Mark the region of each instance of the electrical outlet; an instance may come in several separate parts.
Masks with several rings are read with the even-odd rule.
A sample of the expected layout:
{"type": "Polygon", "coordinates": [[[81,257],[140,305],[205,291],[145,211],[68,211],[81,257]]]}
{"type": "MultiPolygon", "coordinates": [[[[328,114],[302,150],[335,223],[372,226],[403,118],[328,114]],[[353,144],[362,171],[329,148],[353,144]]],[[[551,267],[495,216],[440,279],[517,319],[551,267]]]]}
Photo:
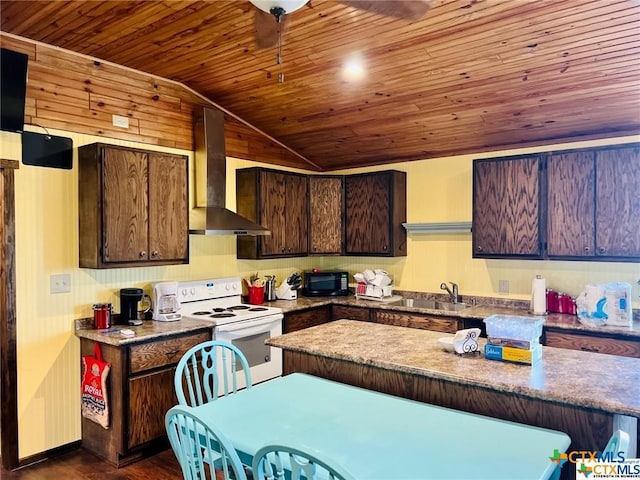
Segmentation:
{"type": "Polygon", "coordinates": [[[499,294],[509,294],[509,281],[507,280],[499,280],[498,291],[499,294]]]}
{"type": "Polygon", "coordinates": [[[129,118],[125,116],[122,116],[113,114],[112,117],[112,122],[114,126],[119,127],[125,128],[129,128],[129,118]]]}
{"type": "Polygon", "coordinates": [[[67,293],[71,291],[70,274],[56,274],[50,276],[50,293],[53,294],[63,293],[67,293]]]}

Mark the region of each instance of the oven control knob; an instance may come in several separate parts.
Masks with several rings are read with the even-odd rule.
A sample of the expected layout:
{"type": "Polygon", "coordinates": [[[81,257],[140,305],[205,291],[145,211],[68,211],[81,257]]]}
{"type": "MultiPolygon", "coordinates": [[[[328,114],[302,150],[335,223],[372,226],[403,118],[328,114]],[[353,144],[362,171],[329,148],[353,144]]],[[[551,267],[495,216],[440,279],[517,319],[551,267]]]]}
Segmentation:
{"type": "Polygon", "coordinates": [[[269,362],[270,361],[270,357],[271,356],[267,355],[265,357],[265,362],[269,362]]]}
{"type": "Polygon", "coordinates": [[[238,285],[234,283],[233,285],[232,283],[232,288],[235,292],[236,289],[237,291],[238,285]]]}
{"type": "Polygon", "coordinates": [[[182,290],[182,296],[185,297],[187,296],[187,290],[188,289],[184,288],[182,290]]]}
{"type": "Polygon", "coordinates": [[[195,289],[193,286],[190,290],[191,297],[192,296],[196,295],[195,294],[195,289]]]}
{"type": "Polygon", "coordinates": [[[228,292],[230,289],[230,284],[226,283],[228,284],[225,284],[225,288],[228,292]]]}

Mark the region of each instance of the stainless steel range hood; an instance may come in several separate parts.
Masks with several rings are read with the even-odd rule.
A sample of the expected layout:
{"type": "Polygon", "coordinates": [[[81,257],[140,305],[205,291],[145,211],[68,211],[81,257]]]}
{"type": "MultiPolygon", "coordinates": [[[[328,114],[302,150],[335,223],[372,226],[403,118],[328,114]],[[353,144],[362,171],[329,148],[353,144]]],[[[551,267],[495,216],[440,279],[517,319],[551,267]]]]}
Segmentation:
{"type": "Polygon", "coordinates": [[[190,213],[190,229],[188,233],[206,235],[270,235],[270,231],[263,227],[225,208],[226,182],[226,161],[224,127],[224,113],[216,109],[200,108],[194,112],[195,167],[196,183],[196,190],[201,175],[206,176],[206,206],[196,206],[190,213]],[[207,173],[200,171],[205,169],[207,173]]]}

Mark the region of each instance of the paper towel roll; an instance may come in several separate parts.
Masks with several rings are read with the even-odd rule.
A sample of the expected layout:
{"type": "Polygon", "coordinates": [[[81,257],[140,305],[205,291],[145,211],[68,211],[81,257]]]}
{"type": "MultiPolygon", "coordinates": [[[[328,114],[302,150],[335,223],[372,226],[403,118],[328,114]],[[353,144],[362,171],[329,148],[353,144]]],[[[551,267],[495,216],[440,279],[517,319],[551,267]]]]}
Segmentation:
{"type": "Polygon", "coordinates": [[[532,287],[531,306],[531,310],[533,314],[540,315],[544,315],[546,312],[546,283],[545,279],[538,275],[533,279],[532,287]]]}

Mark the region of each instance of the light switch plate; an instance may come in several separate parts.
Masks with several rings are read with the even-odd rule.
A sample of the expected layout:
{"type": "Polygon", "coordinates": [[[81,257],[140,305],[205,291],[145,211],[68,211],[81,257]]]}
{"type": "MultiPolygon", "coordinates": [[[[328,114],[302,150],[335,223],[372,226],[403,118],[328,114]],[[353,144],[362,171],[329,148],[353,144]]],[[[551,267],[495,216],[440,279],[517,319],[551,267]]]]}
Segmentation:
{"type": "Polygon", "coordinates": [[[50,276],[50,293],[53,294],[63,293],[67,293],[71,291],[70,274],[55,274],[50,276]]]}

